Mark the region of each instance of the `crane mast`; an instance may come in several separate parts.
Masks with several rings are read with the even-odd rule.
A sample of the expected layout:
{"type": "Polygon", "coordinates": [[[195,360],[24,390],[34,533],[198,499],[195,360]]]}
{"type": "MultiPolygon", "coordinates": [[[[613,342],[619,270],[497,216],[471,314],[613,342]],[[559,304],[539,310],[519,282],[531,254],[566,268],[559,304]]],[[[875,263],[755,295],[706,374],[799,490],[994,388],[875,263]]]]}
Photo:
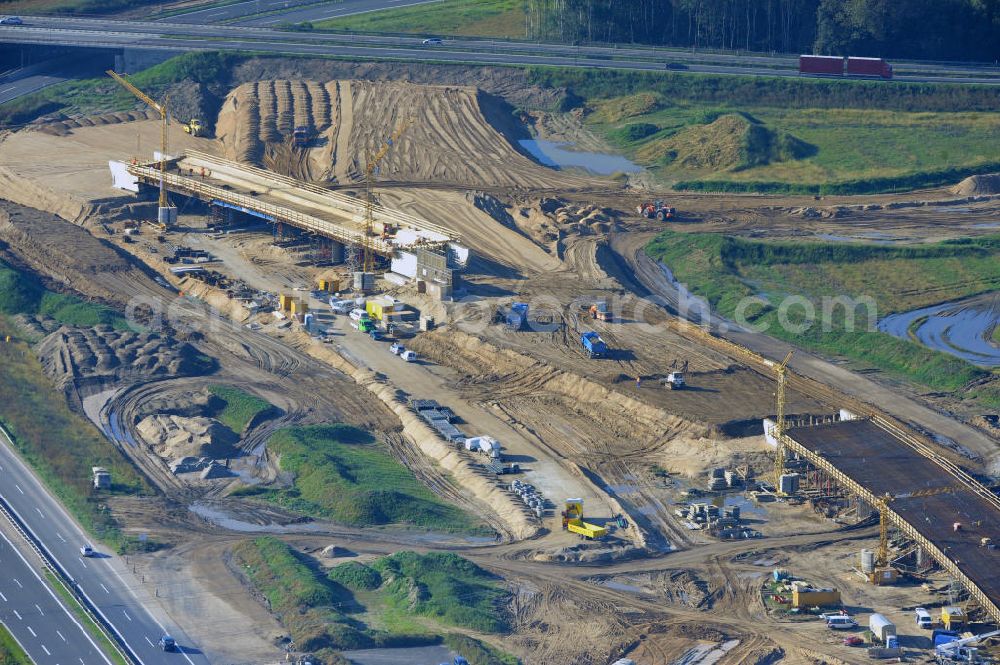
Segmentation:
{"type": "Polygon", "coordinates": [[[364,273],[372,272],[374,265],[374,254],[371,239],[374,234],[374,179],[377,173],[379,163],[385,158],[390,150],[409,126],[414,123],[412,119],[406,119],[400,123],[391,136],[373,153],[369,151],[366,156],[365,179],[366,188],[365,209],[365,225],[363,247],[363,258],[362,269],[364,273]]]}

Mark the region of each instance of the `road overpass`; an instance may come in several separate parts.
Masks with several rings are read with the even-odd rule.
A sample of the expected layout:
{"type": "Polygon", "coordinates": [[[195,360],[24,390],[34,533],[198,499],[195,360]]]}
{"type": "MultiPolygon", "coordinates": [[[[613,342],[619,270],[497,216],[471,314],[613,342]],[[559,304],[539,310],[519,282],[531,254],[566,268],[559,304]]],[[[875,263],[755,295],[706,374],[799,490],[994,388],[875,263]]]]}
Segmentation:
{"type": "MultiPolygon", "coordinates": [[[[795,58],[790,56],[739,55],[634,47],[577,46],[463,38],[451,40],[440,46],[424,46],[420,37],[294,32],[253,26],[187,24],[162,21],[126,21],[106,19],[27,16],[23,26],[0,26],[0,43],[57,45],[101,49],[127,49],[179,51],[235,51],[271,54],[362,59],[388,59],[482,65],[548,66],[639,71],[664,71],[668,64],[682,64],[687,72],[712,74],[799,77],[795,58]]],[[[916,82],[1000,84],[1000,68],[976,65],[894,62],[897,81],[916,82]]]]}
{"type": "Polygon", "coordinates": [[[956,465],[892,423],[877,417],[786,429],[782,438],[785,448],[826,473],[845,490],[859,497],[875,508],[886,511],[888,519],[909,538],[915,542],[955,579],[959,580],[994,622],[1000,622],[1000,549],[984,545],[984,537],[1000,544],[1000,499],[956,465]]]}

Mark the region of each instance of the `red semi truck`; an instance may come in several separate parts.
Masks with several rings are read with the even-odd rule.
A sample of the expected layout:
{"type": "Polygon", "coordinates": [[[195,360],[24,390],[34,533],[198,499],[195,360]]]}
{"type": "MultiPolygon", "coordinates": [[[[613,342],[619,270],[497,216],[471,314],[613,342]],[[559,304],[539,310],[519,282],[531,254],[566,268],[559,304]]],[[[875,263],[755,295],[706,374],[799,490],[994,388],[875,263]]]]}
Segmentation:
{"type": "MultiPolygon", "coordinates": [[[[830,76],[845,76],[845,58],[836,56],[801,55],[799,61],[799,70],[801,74],[825,75],[830,76]]],[[[846,76],[870,76],[891,79],[893,74],[892,66],[883,59],[879,58],[847,57],[846,62],[846,76]]]]}

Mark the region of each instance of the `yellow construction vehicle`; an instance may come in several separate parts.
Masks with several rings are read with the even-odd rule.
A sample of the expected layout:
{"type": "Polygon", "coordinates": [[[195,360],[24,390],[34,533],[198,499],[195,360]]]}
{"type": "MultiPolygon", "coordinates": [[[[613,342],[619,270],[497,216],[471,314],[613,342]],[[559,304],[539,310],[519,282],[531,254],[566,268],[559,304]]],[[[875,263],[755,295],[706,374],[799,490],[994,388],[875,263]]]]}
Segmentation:
{"type": "Polygon", "coordinates": [[[573,498],[565,500],[565,509],[562,513],[562,519],[563,529],[573,533],[576,533],[587,539],[600,539],[607,535],[607,528],[587,523],[583,518],[583,498],[573,498]]]}
{"type": "Polygon", "coordinates": [[[183,125],[183,130],[184,132],[193,136],[201,136],[204,131],[204,127],[199,119],[190,119],[188,123],[183,125]]]}

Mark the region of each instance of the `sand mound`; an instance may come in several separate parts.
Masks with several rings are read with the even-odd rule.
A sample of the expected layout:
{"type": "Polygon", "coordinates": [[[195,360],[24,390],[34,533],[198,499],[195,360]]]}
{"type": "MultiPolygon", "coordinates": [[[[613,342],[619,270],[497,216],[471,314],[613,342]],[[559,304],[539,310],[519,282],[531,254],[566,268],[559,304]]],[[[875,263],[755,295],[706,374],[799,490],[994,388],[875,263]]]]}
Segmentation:
{"type": "Polygon", "coordinates": [[[307,180],[348,182],[360,179],[365,163],[365,155],[376,150],[389,134],[404,121],[412,120],[403,137],[380,163],[380,179],[389,181],[448,182],[489,186],[553,186],[560,184],[590,182],[541,167],[517,151],[499,130],[516,132],[510,108],[503,102],[469,87],[417,85],[397,82],[333,81],[328,82],[273,80],[241,84],[230,93],[223,104],[215,130],[227,157],[265,167],[307,180]],[[313,139],[306,149],[292,147],[292,132],[295,126],[309,126],[313,139]]]}
{"type": "Polygon", "coordinates": [[[726,114],[707,124],[690,127],[668,138],[651,142],[639,150],[638,155],[641,161],[651,163],[672,163],[685,169],[698,170],[724,170],[733,171],[776,162],[798,159],[812,153],[813,147],[786,133],[774,131],[740,114],[726,114]]]}
{"type": "Polygon", "coordinates": [[[1000,194],[1000,173],[987,174],[971,176],[966,178],[949,190],[954,194],[966,196],[971,195],[979,195],[1000,194]]]}
{"type": "Polygon", "coordinates": [[[202,417],[187,417],[163,414],[157,414],[144,418],[137,426],[138,432],[160,457],[171,460],[189,456],[194,457],[207,457],[217,459],[232,457],[236,452],[234,445],[238,438],[233,432],[214,419],[202,417]]]}

